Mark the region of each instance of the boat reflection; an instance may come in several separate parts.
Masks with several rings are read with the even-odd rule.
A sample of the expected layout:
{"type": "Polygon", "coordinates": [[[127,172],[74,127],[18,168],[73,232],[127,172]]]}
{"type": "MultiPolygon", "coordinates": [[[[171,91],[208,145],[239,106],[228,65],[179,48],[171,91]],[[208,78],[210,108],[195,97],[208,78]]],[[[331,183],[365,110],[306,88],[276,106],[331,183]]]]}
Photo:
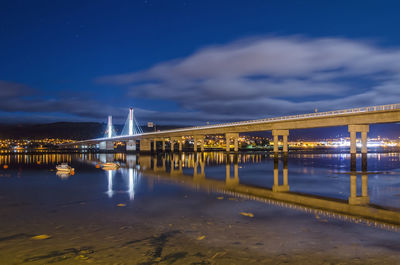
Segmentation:
{"type": "Polygon", "coordinates": [[[56,175],[60,178],[66,180],[64,179],[68,179],[71,175],[72,174],[68,172],[56,171],[56,175]]]}

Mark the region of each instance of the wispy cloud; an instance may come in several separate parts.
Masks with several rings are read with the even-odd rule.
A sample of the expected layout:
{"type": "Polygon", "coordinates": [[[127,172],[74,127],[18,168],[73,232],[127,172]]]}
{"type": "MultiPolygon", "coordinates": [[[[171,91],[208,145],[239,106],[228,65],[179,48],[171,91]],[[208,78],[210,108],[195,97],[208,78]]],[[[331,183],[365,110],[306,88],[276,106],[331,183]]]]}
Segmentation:
{"type": "MultiPolygon", "coordinates": [[[[65,120],[72,121],[93,121],[106,120],[107,115],[113,115],[117,118],[121,119],[126,118],[126,109],[120,108],[105,104],[96,100],[76,97],[61,98],[55,97],[51,98],[38,95],[38,91],[23,84],[0,80],[0,107],[0,111],[4,117],[7,112],[9,117],[15,117],[15,123],[19,118],[25,122],[44,122],[65,120]],[[28,118],[25,114],[30,114],[28,118]]],[[[14,120],[3,117],[1,120],[5,122],[11,122],[14,120]]]]}
{"type": "MultiPolygon", "coordinates": [[[[215,122],[245,120],[296,113],[308,113],[317,108],[321,111],[362,106],[395,103],[400,102],[400,48],[384,48],[369,41],[358,41],[341,38],[309,38],[298,36],[285,36],[247,39],[224,45],[208,47],[198,51],[187,57],[159,63],[148,69],[126,74],[105,76],[97,79],[96,83],[124,87],[128,96],[137,100],[144,98],[162,100],[176,103],[181,109],[173,111],[156,111],[152,105],[136,109],[137,118],[143,122],[150,120],[158,123],[171,124],[203,124],[208,121],[215,122]]],[[[0,109],[3,119],[7,113],[20,117],[21,113],[32,114],[32,119],[53,120],[101,121],[106,119],[106,115],[113,115],[117,121],[123,122],[127,114],[126,106],[119,106],[114,103],[109,104],[96,98],[44,96],[37,94],[35,90],[22,84],[0,80],[0,109]]]]}
{"type": "Polygon", "coordinates": [[[288,37],[272,37],[248,39],[225,45],[209,47],[198,51],[185,58],[160,63],[147,70],[119,75],[106,76],[97,79],[98,83],[126,86],[129,96],[137,98],[167,99],[178,103],[183,110],[195,113],[198,121],[211,120],[237,120],[295,113],[309,112],[316,108],[323,110],[400,102],[400,49],[387,49],[365,41],[357,41],[341,38],[310,38],[295,36],[288,37]]]}

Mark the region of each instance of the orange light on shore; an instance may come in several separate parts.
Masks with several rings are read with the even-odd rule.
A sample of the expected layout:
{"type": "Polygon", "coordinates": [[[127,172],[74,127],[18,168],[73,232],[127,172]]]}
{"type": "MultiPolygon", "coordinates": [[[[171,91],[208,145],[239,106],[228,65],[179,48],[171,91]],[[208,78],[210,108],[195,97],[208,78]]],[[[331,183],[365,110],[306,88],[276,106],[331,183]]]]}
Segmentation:
{"type": "Polygon", "coordinates": [[[3,167],[4,169],[8,169],[8,165],[4,165],[3,167]]]}

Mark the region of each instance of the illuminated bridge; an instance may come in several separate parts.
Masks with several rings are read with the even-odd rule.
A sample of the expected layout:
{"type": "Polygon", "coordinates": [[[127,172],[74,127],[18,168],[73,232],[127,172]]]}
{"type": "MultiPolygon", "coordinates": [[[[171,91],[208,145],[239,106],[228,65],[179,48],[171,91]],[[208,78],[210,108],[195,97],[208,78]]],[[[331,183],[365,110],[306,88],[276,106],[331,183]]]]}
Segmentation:
{"type": "Polygon", "coordinates": [[[99,145],[100,150],[109,151],[114,150],[114,142],[126,142],[126,147],[127,151],[135,151],[138,144],[141,152],[149,152],[166,151],[166,142],[170,143],[170,151],[182,151],[182,145],[186,139],[192,138],[194,143],[194,151],[198,151],[199,145],[201,151],[204,151],[204,140],[207,135],[224,135],[226,140],[226,151],[230,152],[232,140],[234,152],[238,152],[238,143],[239,133],[263,131],[272,131],[274,143],[274,152],[278,153],[278,145],[279,137],[282,137],[283,143],[282,150],[285,154],[288,150],[288,137],[290,130],[327,127],[344,126],[348,126],[348,131],[350,135],[350,151],[353,155],[357,152],[356,147],[356,143],[357,133],[361,133],[361,153],[367,153],[367,136],[370,124],[393,123],[400,122],[400,104],[387,105],[357,108],[351,109],[312,113],[245,121],[200,126],[153,132],[143,133],[134,116],[133,109],[130,109],[127,121],[121,135],[117,136],[113,128],[111,115],[109,118],[106,134],[103,138],[92,139],[63,145],[64,146],[84,146],[99,145]],[[162,143],[160,150],[157,150],[157,141],[162,143]]]}

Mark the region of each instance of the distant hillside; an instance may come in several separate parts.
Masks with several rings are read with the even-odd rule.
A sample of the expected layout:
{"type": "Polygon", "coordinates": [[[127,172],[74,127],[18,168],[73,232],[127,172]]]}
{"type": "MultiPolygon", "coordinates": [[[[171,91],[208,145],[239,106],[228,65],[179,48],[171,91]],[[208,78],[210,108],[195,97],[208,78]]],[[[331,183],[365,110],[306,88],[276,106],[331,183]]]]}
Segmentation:
{"type": "Polygon", "coordinates": [[[30,139],[53,138],[74,139],[76,140],[92,138],[96,138],[100,136],[104,130],[106,124],[96,123],[81,123],[61,122],[56,123],[46,124],[37,124],[33,125],[29,124],[17,125],[0,125],[0,138],[5,139],[30,139]]]}
{"type": "MultiPolygon", "coordinates": [[[[38,124],[34,125],[30,124],[18,125],[0,125],[0,139],[31,139],[56,138],[80,140],[103,137],[105,132],[106,124],[104,123],[76,122],[57,122],[59,123],[43,124],[38,124]]],[[[346,125],[341,127],[308,129],[300,130],[291,130],[290,132],[289,139],[294,140],[300,139],[311,140],[333,138],[347,137],[349,136],[346,125]]],[[[380,125],[371,125],[370,130],[369,137],[378,137],[376,136],[387,137],[393,139],[398,139],[400,136],[400,124],[382,124],[380,125]]],[[[247,135],[271,137],[271,132],[255,132],[253,133],[246,133],[247,135]]],[[[177,128],[183,126],[157,126],[157,130],[165,130],[177,128]]],[[[154,131],[154,128],[142,127],[143,132],[154,131]]],[[[122,129],[122,125],[115,125],[118,135],[122,129]]]]}
{"type": "MultiPolygon", "coordinates": [[[[57,122],[59,123],[39,124],[4,125],[0,125],[0,139],[32,139],[55,138],[81,140],[102,137],[104,136],[106,125],[105,123],[85,122],[57,122]]],[[[177,126],[157,126],[157,130],[163,130],[177,128],[177,126]]],[[[118,134],[122,131],[122,125],[115,125],[115,128],[118,134]]],[[[150,131],[155,130],[152,128],[142,127],[143,131],[150,131]]]]}

